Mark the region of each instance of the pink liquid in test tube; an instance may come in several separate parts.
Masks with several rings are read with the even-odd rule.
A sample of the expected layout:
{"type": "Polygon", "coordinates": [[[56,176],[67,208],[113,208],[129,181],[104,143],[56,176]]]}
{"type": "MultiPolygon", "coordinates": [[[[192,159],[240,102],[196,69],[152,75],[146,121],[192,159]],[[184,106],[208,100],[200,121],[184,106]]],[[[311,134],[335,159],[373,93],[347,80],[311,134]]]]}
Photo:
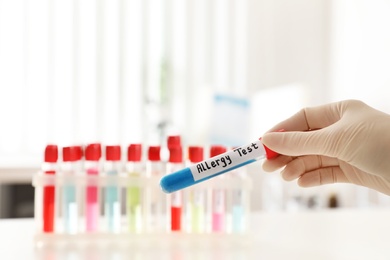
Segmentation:
{"type": "MultiPolygon", "coordinates": [[[[215,232],[221,232],[225,231],[225,191],[219,188],[212,191],[212,231],[215,232]]],[[[210,157],[213,157],[226,152],[228,150],[223,146],[219,146],[215,145],[211,147],[210,152],[210,157]]],[[[218,176],[221,177],[223,176],[218,176]]]]}
{"type": "MultiPolygon", "coordinates": [[[[92,231],[97,231],[98,226],[99,210],[98,191],[98,187],[93,185],[88,185],[86,189],[86,230],[91,232],[92,231]]],[[[90,176],[97,176],[99,173],[99,161],[101,157],[101,144],[91,144],[87,146],[85,151],[86,153],[85,157],[86,161],[86,174],[90,176]]]]}

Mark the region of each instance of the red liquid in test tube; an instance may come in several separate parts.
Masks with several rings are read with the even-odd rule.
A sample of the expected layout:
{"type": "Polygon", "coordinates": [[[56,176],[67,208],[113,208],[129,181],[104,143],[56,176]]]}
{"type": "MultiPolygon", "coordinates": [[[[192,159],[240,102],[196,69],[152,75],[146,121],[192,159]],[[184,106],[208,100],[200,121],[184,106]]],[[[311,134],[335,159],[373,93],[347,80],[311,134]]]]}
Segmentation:
{"type": "MultiPolygon", "coordinates": [[[[183,162],[183,157],[181,143],[180,136],[169,136],[168,139],[169,158],[167,166],[167,174],[174,172],[183,168],[184,167],[183,162]]],[[[181,191],[171,193],[171,203],[170,207],[171,219],[171,231],[181,231],[182,209],[182,195],[181,191]]]]}
{"type": "MultiPolygon", "coordinates": [[[[43,191],[43,232],[53,232],[55,223],[55,189],[54,185],[47,185],[49,186],[44,186],[43,191]]],[[[56,172],[56,166],[58,158],[58,149],[57,145],[47,145],[45,149],[44,162],[42,169],[44,172],[44,174],[50,175],[54,175],[56,172]]]]}
{"type": "MultiPolygon", "coordinates": [[[[99,210],[98,191],[98,187],[93,185],[88,185],[86,189],[86,231],[96,231],[98,227],[99,210]]],[[[89,175],[95,176],[99,174],[99,161],[101,157],[101,144],[89,144],[86,148],[85,153],[85,157],[86,163],[85,161],[86,174],[89,175]]]]}

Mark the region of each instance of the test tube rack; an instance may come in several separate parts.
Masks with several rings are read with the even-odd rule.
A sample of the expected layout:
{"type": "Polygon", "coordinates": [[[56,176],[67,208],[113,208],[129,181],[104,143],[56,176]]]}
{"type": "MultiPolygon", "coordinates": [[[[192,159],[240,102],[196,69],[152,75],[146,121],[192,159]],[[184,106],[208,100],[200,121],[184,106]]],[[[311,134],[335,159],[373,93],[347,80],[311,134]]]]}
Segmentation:
{"type": "Polygon", "coordinates": [[[82,172],[69,176],[63,176],[60,171],[54,175],[48,175],[38,172],[33,177],[32,183],[35,189],[35,223],[36,227],[35,242],[36,246],[41,247],[55,245],[109,244],[129,246],[154,246],[191,245],[210,246],[246,243],[251,240],[242,236],[249,236],[250,191],[253,183],[249,177],[224,177],[220,176],[178,192],[182,194],[181,229],[173,232],[170,227],[170,204],[172,194],[164,194],[159,187],[160,178],[156,177],[131,176],[121,173],[115,176],[105,175],[87,175],[82,172]],[[97,188],[99,211],[97,229],[92,231],[86,230],[85,203],[86,188],[91,186],[97,188]],[[108,187],[116,187],[119,192],[119,199],[120,215],[116,230],[110,229],[105,208],[105,193],[108,187]],[[62,201],[64,188],[70,186],[75,187],[75,209],[77,216],[73,232],[66,231],[62,201]],[[51,232],[43,231],[44,190],[47,186],[54,188],[54,226],[51,232]],[[131,187],[137,187],[140,192],[140,202],[138,223],[131,228],[132,222],[131,213],[126,205],[132,198],[126,195],[126,191],[131,187]],[[224,201],[218,201],[222,204],[223,228],[217,231],[213,230],[213,210],[216,190],[224,195],[224,201]],[[196,206],[200,206],[203,210],[196,212],[196,206]],[[199,193],[203,195],[199,201],[199,193]]]}

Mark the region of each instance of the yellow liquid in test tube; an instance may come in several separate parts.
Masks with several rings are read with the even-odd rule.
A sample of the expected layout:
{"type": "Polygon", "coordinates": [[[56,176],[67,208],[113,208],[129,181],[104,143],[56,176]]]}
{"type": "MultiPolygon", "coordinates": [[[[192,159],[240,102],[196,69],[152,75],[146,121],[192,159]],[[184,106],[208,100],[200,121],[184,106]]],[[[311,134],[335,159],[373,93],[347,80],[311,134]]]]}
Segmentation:
{"type": "MultiPolygon", "coordinates": [[[[142,196],[142,188],[136,185],[131,185],[127,187],[126,206],[128,220],[129,230],[131,232],[141,232],[142,228],[142,202],[141,204],[142,196]]],[[[131,144],[128,148],[128,158],[127,171],[129,176],[136,178],[141,176],[142,170],[141,156],[142,152],[142,148],[141,144],[131,144]]]]}
{"type": "Polygon", "coordinates": [[[129,221],[129,231],[134,232],[139,232],[141,229],[142,218],[141,205],[141,189],[142,188],[138,187],[133,186],[135,187],[128,187],[127,194],[127,209],[129,221]]]}

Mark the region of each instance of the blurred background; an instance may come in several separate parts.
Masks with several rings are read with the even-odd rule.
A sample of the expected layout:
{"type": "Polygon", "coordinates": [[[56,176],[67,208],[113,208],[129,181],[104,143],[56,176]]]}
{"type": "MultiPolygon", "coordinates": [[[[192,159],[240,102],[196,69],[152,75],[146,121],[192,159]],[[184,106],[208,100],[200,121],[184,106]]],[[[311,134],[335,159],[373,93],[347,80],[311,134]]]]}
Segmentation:
{"type": "MultiPolygon", "coordinates": [[[[374,107],[390,113],[389,97],[390,77],[390,2],[385,0],[135,0],[0,0],[0,218],[28,217],[33,215],[33,189],[31,179],[41,165],[45,144],[55,143],[61,146],[93,142],[128,145],[137,141],[146,145],[163,143],[168,134],[180,134],[186,145],[208,145],[217,143],[232,146],[244,144],[257,138],[276,123],[304,107],[350,98],[360,99],[374,107]]],[[[390,205],[389,199],[378,193],[349,185],[336,185],[305,189],[283,182],[278,174],[264,174],[258,162],[247,168],[254,181],[252,196],[252,210],[307,210],[332,207],[381,207],[390,205]]]]}

